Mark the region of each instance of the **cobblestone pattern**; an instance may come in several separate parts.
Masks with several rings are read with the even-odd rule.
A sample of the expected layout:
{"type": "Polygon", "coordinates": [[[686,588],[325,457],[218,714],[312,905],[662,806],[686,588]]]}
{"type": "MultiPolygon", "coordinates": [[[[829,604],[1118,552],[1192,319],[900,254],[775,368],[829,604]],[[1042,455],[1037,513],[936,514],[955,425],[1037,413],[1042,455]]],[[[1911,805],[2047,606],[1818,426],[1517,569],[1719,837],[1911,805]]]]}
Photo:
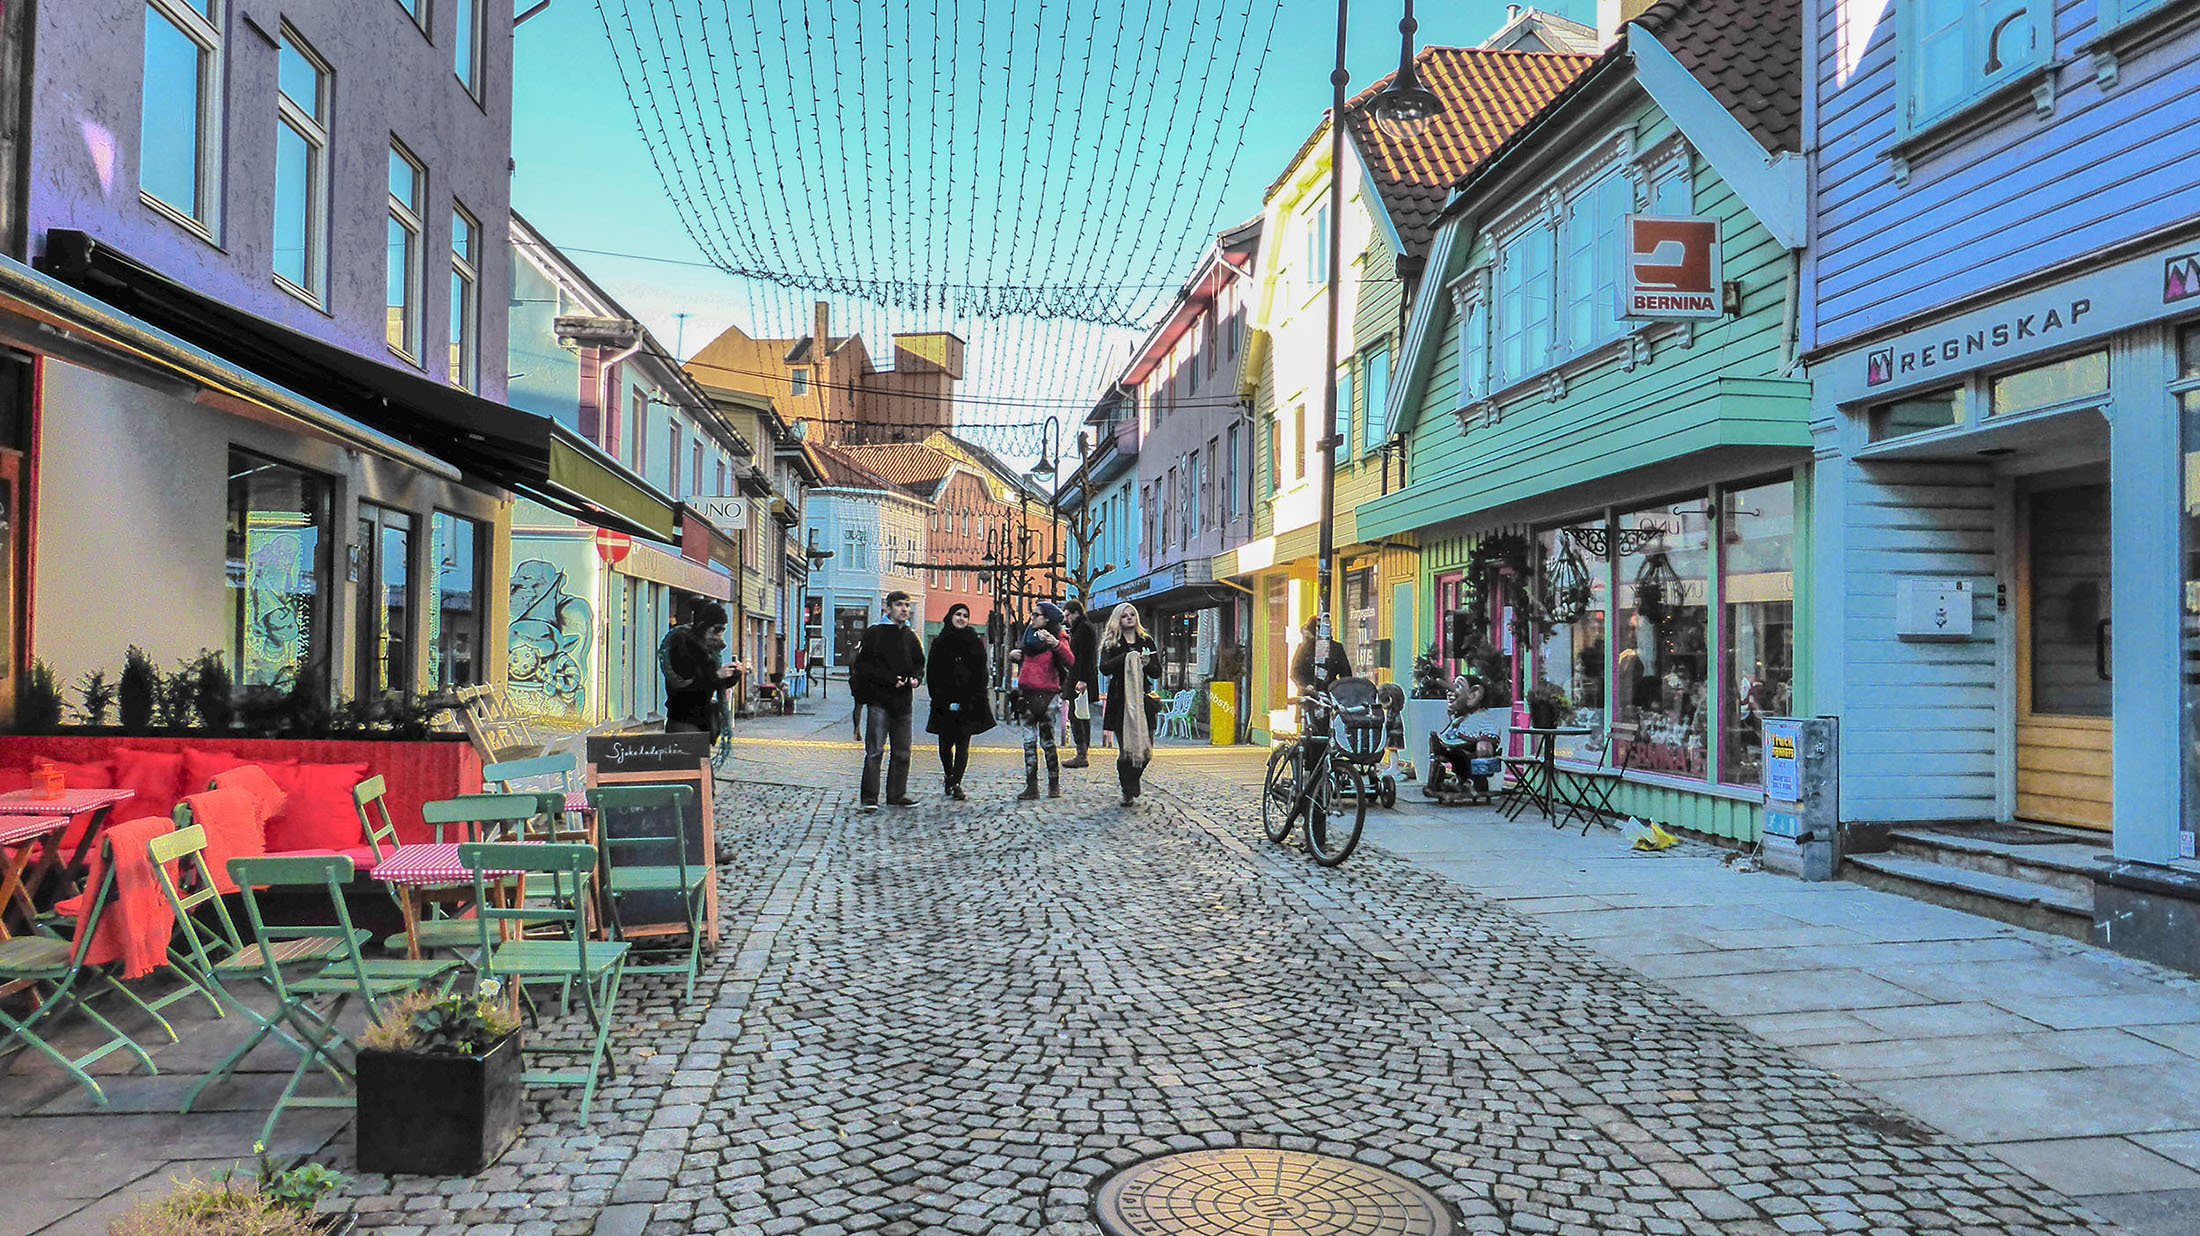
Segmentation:
{"type": "MultiPolygon", "coordinates": [[[[361,1176],[346,1191],[360,1227],[387,1236],[466,1231],[481,1236],[582,1236],[595,1230],[605,1211],[651,1206],[665,1213],[665,1230],[676,1231],[673,1185],[704,1099],[719,1080],[721,1042],[745,1005],[756,967],[744,964],[740,950],[772,929],[774,915],[785,914],[783,881],[822,840],[832,815],[828,798],[815,788],[720,783],[717,790],[719,886],[724,945],[706,960],[693,1005],[681,1004],[682,978],[664,975],[634,976],[624,982],[612,1048],[620,1073],[600,1086],[589,1126],[578,1124],[578,1089],[533,1090],[522,1138],[496,1166],[474,1179],[361,1176]]],[[[577,1013],[527,1030],[533,1041],[585,1043],[586,1019],[577,1013]]]]}
{"type": "Polygon", "coordinates": [[[1415,1179],[1452,1205],[1467,1232],[1769,1236],[1813,1232],[2010,1234],[2094,1232],[2081,1216],[1998,1161],[1947,1142],[1823,1073],[1530,922],[1366,844],[1343,869],[1325,871],[1263,839],[1250,795],[1167,782],[1165,762],[1138,809],[1117,810],[1111,768],[1075,776],[1065,802],[1013,803],[1015,759],[983,754],[972,763],[973,802],[857,816],[846,792],[743,787],[725,804],[734,837],[723,885],[730,943],[685,1014],[657,983],[621,1041],[622,1074],[592,1131],[575,1128],[570,1098],[555,1099],[511,1159],[478,1181],[382,1183],[358,1204],[367,1223],[433,1231],[1096,1236],[1091,1196],[1113,1170],[1170,1150],[1252,1144],[1344,1155],[1415,1179]]]}

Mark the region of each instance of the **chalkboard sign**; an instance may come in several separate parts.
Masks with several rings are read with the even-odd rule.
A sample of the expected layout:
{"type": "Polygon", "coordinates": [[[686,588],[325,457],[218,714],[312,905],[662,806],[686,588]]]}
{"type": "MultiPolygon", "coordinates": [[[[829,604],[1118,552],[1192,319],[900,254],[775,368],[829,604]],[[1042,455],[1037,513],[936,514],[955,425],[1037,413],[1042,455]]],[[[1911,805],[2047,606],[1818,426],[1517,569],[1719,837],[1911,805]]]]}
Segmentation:
{"type": "MultiPolygon", "coordinates": [[[[682,785],[693,788],[681,827],[687,839],[688,866],[705,874],[705,943],[714,947],[718,938],[719,919],[715,861],[715,839],[709,735],[700,733],[592,736],[587,743],[589,786],[682,785]]],[[[686,920],[676,893],[632,893],[621,901],[621,922],[629,938],[684,933],[686,920]]],[[[644,818],[599,819],[600,837],[664,832],[663,822],[644,818]]],[[[641,847],[622,847],[615,856],[621,862],[660,866],[674,862],[675,854],[636,854],[641,847]]]]}

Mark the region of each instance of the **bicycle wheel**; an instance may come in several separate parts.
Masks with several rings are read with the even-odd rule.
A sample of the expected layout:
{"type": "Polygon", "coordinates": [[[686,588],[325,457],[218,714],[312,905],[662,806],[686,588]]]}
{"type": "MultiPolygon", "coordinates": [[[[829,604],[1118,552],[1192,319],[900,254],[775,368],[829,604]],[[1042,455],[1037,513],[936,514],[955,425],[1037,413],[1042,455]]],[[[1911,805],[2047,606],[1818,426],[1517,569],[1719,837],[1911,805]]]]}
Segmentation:
{"type": "Polygon", "coordinates": [[[1368,798],[1372,792],[1364,770],[1343,760],[1332,763],[1329,777],[1324,779],[1322,792],[1316,794],[1316,805],[1308,812],[1305,835],[1308,852],[1320,866],[1333,867],[1344,861],[1356,846],[1364,826],[1368,798]]]}
{"type": "Polygon", "coordinates": [[[1262,799],[1262,820],[1265,833],[1271,842],[1281,844],[1287,839],[1291,826],[1291,813],[1297,794],[1298,770],[1297,749],[1295,743],[1278,746],[1271,754],[1264,783],[1262,799]]]}

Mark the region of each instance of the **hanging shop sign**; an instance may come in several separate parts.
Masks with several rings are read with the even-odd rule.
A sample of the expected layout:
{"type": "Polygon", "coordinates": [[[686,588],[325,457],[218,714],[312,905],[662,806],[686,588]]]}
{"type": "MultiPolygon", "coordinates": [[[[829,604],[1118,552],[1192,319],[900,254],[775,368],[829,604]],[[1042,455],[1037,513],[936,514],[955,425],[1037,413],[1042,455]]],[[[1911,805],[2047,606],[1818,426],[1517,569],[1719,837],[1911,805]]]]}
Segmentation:
{"type": "Polygon", "coordinates": [[[604,563],[615,566],[621,562],[632,552],[633,544],[631,535],[624,532],[606,529],[598,529],[595,534],[594,541],[598,556],[604,563]]]}
{"type": "Polygon", "coordinates": [[[708,497],[694,496],[687,500],[688,507],[724,532],[742,531],[746,528],[749,499],[744,496],[716,496],[708,497]]]}
{"type": "Polygon", "coordinates": [[[1711,218],[1628,215],[1623,218],[1624,262],[1621,313],[1632,321],[1719,319],[1725,316],[1721,284],[1722,266],[1718,243],[1718,220],[1711,218]]]}

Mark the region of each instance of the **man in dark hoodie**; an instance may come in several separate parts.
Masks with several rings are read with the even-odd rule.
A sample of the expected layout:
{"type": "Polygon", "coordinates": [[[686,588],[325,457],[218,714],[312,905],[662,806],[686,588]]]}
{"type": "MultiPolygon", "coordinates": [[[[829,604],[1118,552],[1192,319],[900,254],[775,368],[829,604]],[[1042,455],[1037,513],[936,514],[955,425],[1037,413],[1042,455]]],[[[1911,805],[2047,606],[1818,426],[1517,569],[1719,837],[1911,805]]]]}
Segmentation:
{"type": "Polygon", "coordinates": [[[899,807],[914,805],[907,792],[912,720],[912,690],[923,682],[925,658],[920,639],[909,625],[913,605],[907,593],[897,590],[885,596],[885,619],[866,628],[850,669],[850,689],[862,715],[865,752],[860,790],[860,809],[868,813],[878,810],[882,756],[886,764],[886,803],[899,807]]]}
{"type": "Polygon", "coordinates": [[[1076,748],[1074,757],[1062,762],[1065,768],[1087,768],[1091,738],[1093,710],[1099,706],[1100,694],[1098,659],[1098,632],[1088,618],[1083,602],[1072,600],[1063,608],[1068,622],[1068,639],[1075,663],[1069,688],[1071,733],[1076,748]]]}

